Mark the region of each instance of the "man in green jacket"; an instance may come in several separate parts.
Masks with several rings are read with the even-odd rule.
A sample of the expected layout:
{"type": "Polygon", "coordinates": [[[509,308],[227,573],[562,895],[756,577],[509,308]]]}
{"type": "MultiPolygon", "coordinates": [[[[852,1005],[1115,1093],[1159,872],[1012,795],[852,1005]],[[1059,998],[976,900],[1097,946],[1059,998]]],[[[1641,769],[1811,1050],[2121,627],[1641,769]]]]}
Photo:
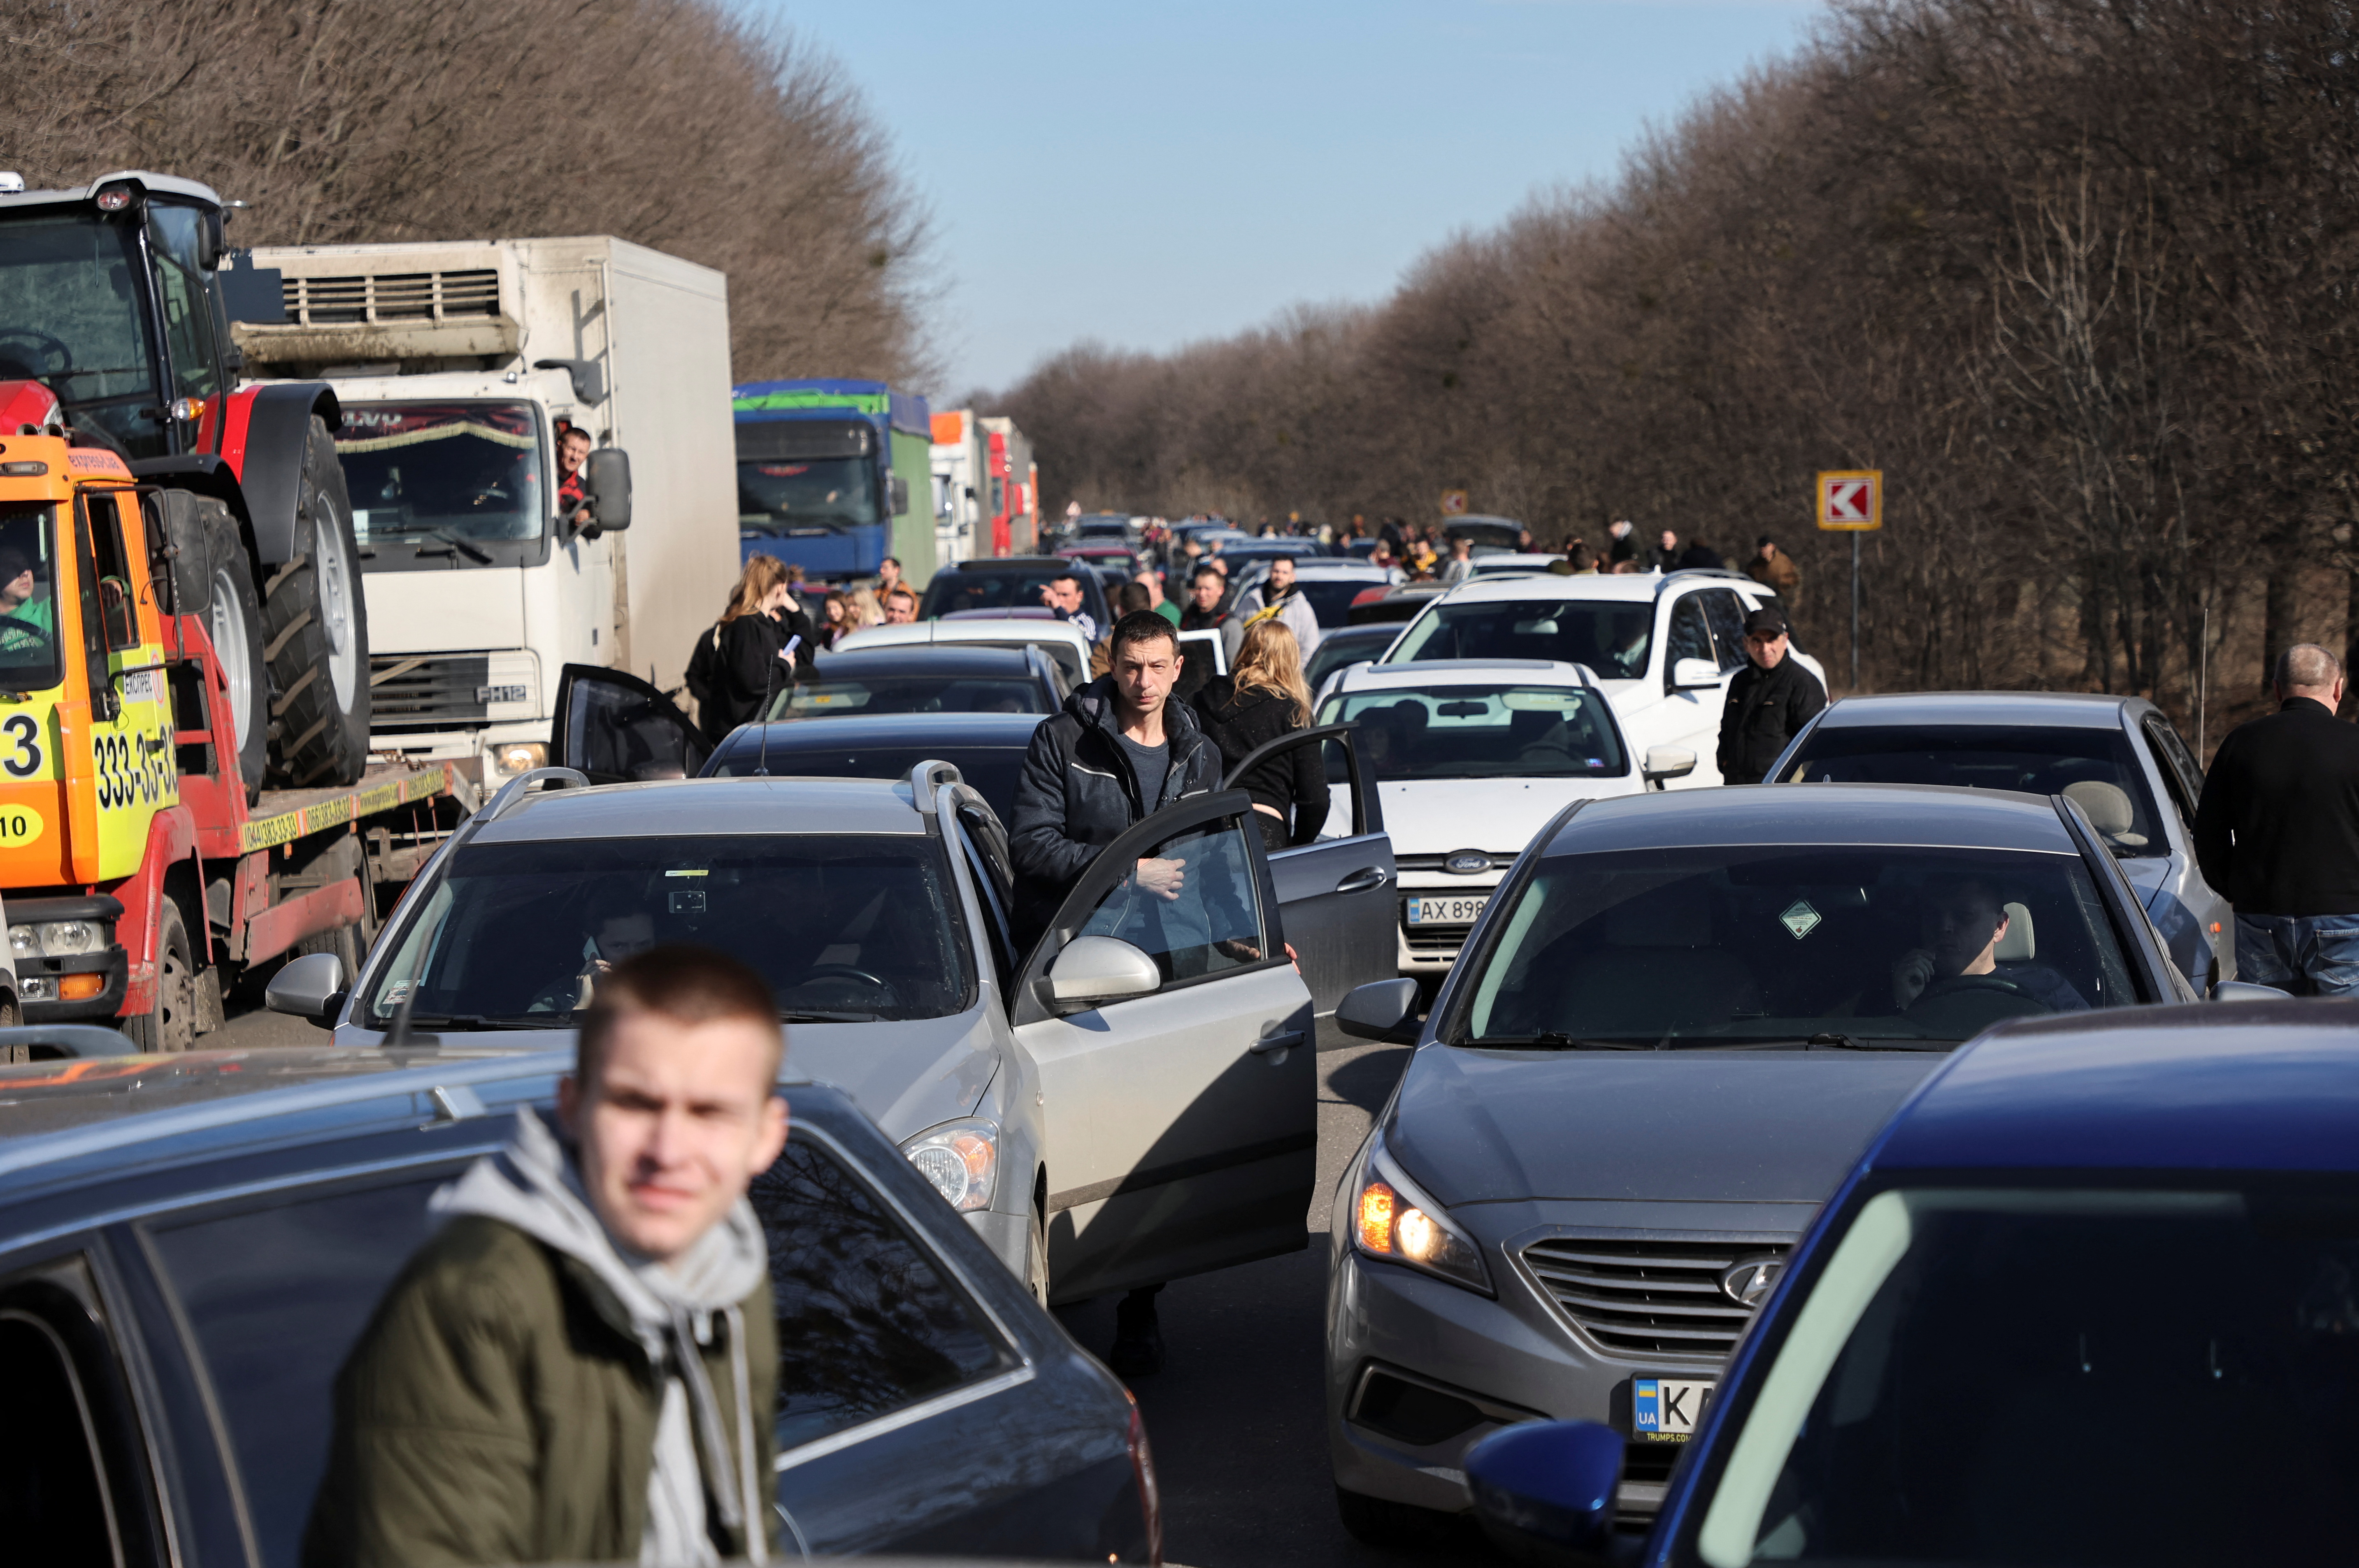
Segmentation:
{"type": "Polygon", "coordinates": [[[601,978],[581,1032],[575,1073],[559,1087],[560,1138],[523,1109],[513,1142],[435,1195],[432,1206],[449,1221],[397,1279],[339,1377],[329,1463],[303,1546],[310,1568],[426,1568],[444,1564],[640,1562],[670,1565],[768,1560],[777,1352],[765,1237],[745,1193],[787,1141],[786,1106],[773,1091],[784,1046],[774,999],[760,976],[719,953],[669,946],[625,961],[601,978]]]}

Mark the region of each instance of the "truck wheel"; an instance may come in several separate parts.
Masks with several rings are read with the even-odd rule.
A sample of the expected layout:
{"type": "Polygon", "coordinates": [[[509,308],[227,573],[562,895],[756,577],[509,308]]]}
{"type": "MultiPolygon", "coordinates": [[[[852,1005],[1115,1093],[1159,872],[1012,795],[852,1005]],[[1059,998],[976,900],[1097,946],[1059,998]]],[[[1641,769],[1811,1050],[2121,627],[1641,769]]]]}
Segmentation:
{"type": "Polygon", "coordinates": [[[313,416],[300,474],[296,521],[296,555],[272,572],[263,591],[263,626],[272,696],[272,775],[297,788],[357,782],[367,761],[370,716],[365,615],[351,510],[345,482],[324,421],[313,416]]]}
{"type": "Polygon", "coordinates": [[[269,691],[264,650],[262,613],[254,584],[252,568],[236,520],[223,504],[209,500],[198,503],[204,517],[206,577],[202,614],[227,681],[229,702],[238,750],[235,764],[251,800],[265,781],[269,750],[269,691]]]}
{"type": "Polygon", "coordinates": [[[159,915],[157,945],[158,974],[156,997],[148,1013],[123,1020],[122,1029],[144,1052],[176,1052],[188,1051],[194,1045],[197,1006],[195,989],[196,974],[190,940],[177,903],[166,898],[159,915]]]}

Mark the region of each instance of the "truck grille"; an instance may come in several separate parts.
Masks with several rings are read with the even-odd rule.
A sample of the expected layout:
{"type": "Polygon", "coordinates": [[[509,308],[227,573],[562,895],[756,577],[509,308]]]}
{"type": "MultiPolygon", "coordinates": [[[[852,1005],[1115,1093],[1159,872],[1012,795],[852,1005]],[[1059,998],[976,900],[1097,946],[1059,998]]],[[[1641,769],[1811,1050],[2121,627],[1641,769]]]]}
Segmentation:
{"type": "Polygon", "coordinates": [[[1733,1299],[1721,1287],[1722,1273],[1741,1259],[1786,1258],[1790,1243],[1753,1240],[1674,1239],[1559,1236],[1529,1243],[1521,1251],[1522,1261],[1557,1304],[1588,1336],[1613,1354],[1636,1358],[1662,1355],[1715,1358],[1726,1356],[1755,1311],[1733,1299]]]}
{"type": "Polygon", "coordinates": [[[281,284],[288,323],[315,326],[498,317],[500,310],[499,282],[496,269],[485,268],[390,274],[365,274],[332,277],[284,276],[281,284]]]}
{"type": "Polygon", "coordinates": [[[514,718],[538,717],[539,710],[536,662],[529,652],[506,651],[423,655],[378,653],[371,657],[372,731],[382,734],[429,731],[514,718]]]}

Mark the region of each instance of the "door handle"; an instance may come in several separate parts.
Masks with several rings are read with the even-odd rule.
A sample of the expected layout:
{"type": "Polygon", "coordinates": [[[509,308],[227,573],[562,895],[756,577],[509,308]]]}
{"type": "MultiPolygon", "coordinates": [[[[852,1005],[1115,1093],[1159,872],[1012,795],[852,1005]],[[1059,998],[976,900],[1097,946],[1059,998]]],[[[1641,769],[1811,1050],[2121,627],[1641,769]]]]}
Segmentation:
{"type": "Polygon", "coordinates": [[[1391,874],[1381,867],[1370,866],[1350,875],[1339,881],[1334,889],[1337,894],[1353,894],[1374,890],[1382,887],[1391,880],[1391,874]]]}
{"type": "Polygon", "coordinates": [[[1292,1030],[1265,1036],[1256,1040],[1250,1048],[1250,1053],[1258,1055],[1288,1049],[1301,1044],[1305,1037],[1302,1030],[1292,1030]]]}

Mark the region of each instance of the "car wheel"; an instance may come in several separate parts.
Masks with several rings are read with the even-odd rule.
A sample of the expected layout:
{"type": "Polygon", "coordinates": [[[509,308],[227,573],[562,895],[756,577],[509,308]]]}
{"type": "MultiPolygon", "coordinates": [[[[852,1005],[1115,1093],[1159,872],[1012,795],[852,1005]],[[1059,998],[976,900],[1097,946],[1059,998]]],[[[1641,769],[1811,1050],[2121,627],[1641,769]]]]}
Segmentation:
{"type": "Polygon", "coordinates": [[[1451,1538],[1458,1516],[1352,1492],[1337,1486],[1335,1496],[1339,1515],[1347,1532],[1363,1543],[1390,1551],[1441,1544],[1451,1538]]]}
{"type": "Polygon", "coordinates": [[[1027,1285],[1035,1301],[1045,1310],[1049,1305],[1049,1286],[1045,1219],[1038,1207],[1033,1208],[1027,1253],[1027,1285]]]}

